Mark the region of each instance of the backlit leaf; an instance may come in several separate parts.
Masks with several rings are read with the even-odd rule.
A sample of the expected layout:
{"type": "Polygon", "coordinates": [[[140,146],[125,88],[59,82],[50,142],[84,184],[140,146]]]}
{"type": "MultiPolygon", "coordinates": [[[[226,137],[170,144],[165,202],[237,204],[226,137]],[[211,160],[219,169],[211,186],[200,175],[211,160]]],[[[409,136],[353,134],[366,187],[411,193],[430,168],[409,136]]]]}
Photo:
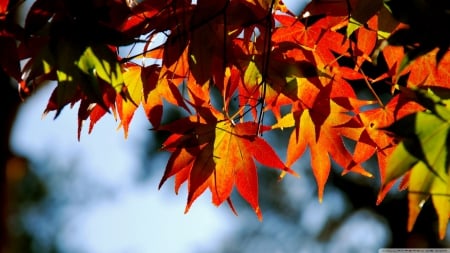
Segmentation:
{"type": "Polygon", "coordinates": [[[96,48],[88,47],[83,53],[76,64],[85,74],[101,78],[112,86],[118,93],[122,90],[123,82],[122,72],[119,64],[116,59],[116,56],[106,47],[98,47],[96,48]]]}
{"type": "Polygon", "coordinates": [[[331,167],[331,159],[344,168],[344,172],[353,171],[368,176],[372,176],[361,167],[362,166],[354,161],[350,153],[344,145],[342,138],[342,130],[337,127],[352,118],[346,114],[346,109],[340,106],[331,100],[333,84],[329,84],[320,89],[312,104],[307,107],[300,106],[294,107],[293,111],[282,118],[273,128],[280,128],[295,127],[290,137],[286,165],[291,166],[304,152],[308,146],[311,151],[311,164],[318,186],[318,193],[319,201],[322,201],[325,186],[331,167]]]}
{"type": "Polygon", "coordinates": [[[175,187],[177,192],[181,184],[186,181],[188,182],[188,197],[186,211],[187,212],[195,200],[208,188],[212,194],[212,200],[215,205],[221,205],[225,200],[229,201],[233,186],[249,204],[253,208],[259,219],[262,219],[258,198],[258,186],[255,160],[264,165],[278,169],[295,175],[296,173],[284,165],[270,146],[260,137],[256,135],[258,131],[258,124],[251,122],[239,123],[235,124],[230,120],[222,119],[220,114],[207,108],[201,108],[201,114],[196,117],[192,116],[161,127],[158,129],[173,132],[163,145],[163,149],[173,153],[166,167],[166,171],[161,181],[160,186],[171,176],[176,175],[176,182],[175,187]]]}
{"type": "Polygon", "coordinates": [[[402,140],[390,157],[387,169],[386,179],[385,184],[401,176],[411,169],[408,189],[409,193],[409,202],[410,210],[408,224],[408,229],[412,230],[414,223],[423,204],[430,195],[439,217],[439,232],[441,239],[445,235],[448,219],[449,210],[448,207],[448,198],[445,202],[442,197],[449,193],[448,184],[449,150],[449,135],[450,127],[448,110],[441,105],[435,105],[439,110],[446,114],[433,114],[429,112],[421,112],[407,116],[387,128],[399,136],[402,140]],[[405,126],[413,126],[406,129],[405,126]],[[443,119],[440,115],[445,115],[443,119]]]}

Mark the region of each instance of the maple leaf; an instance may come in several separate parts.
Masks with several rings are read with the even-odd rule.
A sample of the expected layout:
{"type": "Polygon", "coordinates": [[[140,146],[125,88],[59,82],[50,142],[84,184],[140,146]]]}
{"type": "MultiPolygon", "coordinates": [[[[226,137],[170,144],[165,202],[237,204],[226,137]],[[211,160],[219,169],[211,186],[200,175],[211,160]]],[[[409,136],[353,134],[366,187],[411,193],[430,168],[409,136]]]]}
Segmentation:
{"type": "Polygon", "coordinates": [[[386,75],[392,77],[393,83],[397,83],[400,76],[407,76],[407,86],[411,88],[418,87],[432,87],[430,88],[436,87],[448,89],[450,87],[446,81],[450,76],[448,69],[448,65],[450,64],[450,55],[448,52],[443,54],[438,64],[437,55],[439,51],[438,47],[427,53],[417,57],[414,60],[408,61],[403,49],[397,46],[386,46],[383,50],[383,54],[389,69],[386,75]]]}
{"type": "Polygon", "coordinates": [[[439,234],[442,240],[446,231],[450,209],[448,201],[448,195],[450,194],[448,170],[449,164],[449,140],[448,138],[450,130],[450,110],[441,104],[436,104],[433,111],[419,112],[405,117],[385,129],[394,133],[402,140],[391,155],[388,163],[386,177],[383,183],[387,184],[410,171],[408,186],[409,212],[408,221],[408,231],[411,231],[421,209],[425,202],[431,197],[434,206],[438,216],[439,224],[439,234]]]}
{"type": "Polygon", "coordinates": [[[127,63],[124,67],[124,71],[123,76],[126,88],[125,95],[123,96],[117,96],[117,100],[116,100],[119,116],[121,120],[120,126],[123,127],[125,137],[127,137],[129,125],[138,106],[142,105],[149,121],[151,122],[154,128],[158,128],[162,119],[163,109],[163,99],[169,102],[177,105],[189,111],[189,110],[185,104],[181,95],[175,84],[164,78],[160,78],[161,67],[158,65],[142,66],[132,63],[127,63]]]}
{"type": "Polygon", "coordinates": [[[123,72],[124,86],[126,90],[125,94],[122,96],[118,96],[116,101],[118,110],[118,113],[121,120],[120,126],[122,126],[124,131],[125,138],[127,138],[129,126],[130,122],[133,117],[136,110],[141,103],[143,96],[143,81],[141,75],[141,71],[142,67],[136,64],[128,63],[123,66],[124,71],[123,72]]]}
{"type": "Polygon", "coordinates": [[[263,165],[274,168],[296,175],[296,173],[287,167],[278,157],[275,152],[266,141],[256,135],[260,126],[254,122],[234,123],[230,120],[222,118],[220,114],[210,108],[201,108],[198,115],[191,116],[160,127],[158,130],[170,131],[172,135],[163,143],[163,149],[172,152],[159,187],[171,176],[176,175],[175,184],[175,191],[177,192],[182,183],[188,181],[188,194],[186,210],[187,213],[193,202],[207,189],[211,190],[213,203],[218,206],[226,200],[231,204],[230,195],[234,186],[239,193],[250,205],[260,220],[262,216],[258,200],[258,184],[255,160],[263,165]]]}
{"type": "MultiPolygon", "coordinates": [[[[281,27],[275,29],[272,36],[272,40],[276,43],[280,43],[290,41],[300,44],[304,47],[312,49],[316,44],[322,32],[322,28],[318,25],[312,25],[306,26],[299,18],[288,15],[276,15],[275,17],[277,21],[281,23],[281,27]]],[[[307,23],[307,21],[304,22],[307,23]]]]}
{"type": "MultiPolygon", "coordinates": [[[[319,201],[322,201],[325,186],[331,167],[331,158],[338,164],[344,168],[344,173],[351,171],[360,173],[371,178],[371,174],[367,172],[358,164],[353,160],[352,156],[343,143],[341,130],[337,126],[346,122],[352,117],[347,114],[348,110],[339,105],[330,98],[337,96],[341,92],[336,90],[345,88],[345,85],[335,85],[331,82],[323,87],[316,87],[315,96],[310,97],[304,97],[304,103],[297,102],[293,107],[292,112],[286,115],[271,128],[283,128],[296,126],[290,137],[287,150],[287,158],[286,165],[290,166],[303,155],[308,146],[311,152],[311,166],[318,185],[318,195],[319,201]],[[335,91],[333,96],[332,94],[333,85],[335,91]]],[[[313,92],[307,92],[309,96],[313,92]]]]}
{"type": "Polygon", "coordinates": [[[387,72],[385,73],[385,77],[390,78],[391,78],[392,82],[393,83],[397,83],[399,76],[405,74],[406,71],[404,70],[400,72],[399,71],[401,63],[401,59],[403,58],[404,54],[403,49],[400,47],[387,45],[389,46],[384,47],[382,51],[383,57],[384,58],[388,68],[387,72]]]}
{"type": "MultiPolygon", "coordinates": [[[[340,126],[342,135],[356,142],[353,154],[353,160],[357,163],[362,163],[366,161],[375,154],[377,158],[380,177],[382,183],[386,178],[386,168],[388,164],[388,160],[396,145],[393,136],[382,130],[398,120],[410,114],[414,113],[423,109],[419,104],[411,101],[404,94],[398,94],[391,99],[384,107],[373,108],[362,112],[356,115],[347,122],[340,126]]],[[[379,205],[395,182],[380,187],[377,201],[379,205]]]]}
{"type": "MultiPolygon", "coordinates": [[[[238,86],[239,97],[238,97],[241,105],[248,105],[251,109],[252,114],[256,119],[257,107],[261,101],[261,99],[264,95],[264,101],[267,105],[266,110],[272,110],[277,117],[279,117],[279,110],[280,106],[292,103],[292,99],[289,98],[289,93],[296,97],[288,85],[285,85],[291,77],[282,76],[282,74],[277,73],[278,71],[273,68],[270,71],[268,79],[272,82],[268,84],[263,82],[263,74],[261,68],[262,63],[260,57],[255,57],[255,60],[246,62],[245,69],[242,71],[243,75],[240,81],[241,85],[238,86]]],[[[283,66],[287,66],[288,64],[278,67],[282,72],[287,73],[293,72],[297,69],[295,65],[291,65],[284,69],[283,66]]]]}
{"type": "MultiPolygon", "coordinates": [[[[92,85],[95,93],[96,85],[96,80],[101,79],[110,85],[118,93],[122,90],[123,84],[123,80],[122,71],[120,65],[117,60],[117,56],[111,50],[111,49],[105,46],[100,46],[96,47],[87,47],[74,64],[85,74],[89,76],[92,85]]],[[[84,90],[90,89],[83,86],[84,90]]],[[[81,81],[80,79],[75,81],[81,81]]],[[[94,93],[93,96],[97,96],[94,93]]]]}
{"type": "Polygon", "coordinates": [[[365,27],[360,27],[356,32],[356,43],[352,43],[353,47],[353,56],[357,57],[356,62],[357,69],[362,65],[364,61],[372,62],[371,57],[372,53],[375,48],[377,41],[377,26],[378,20],[377,16],[373,16],[372,18],[368,20],[367,24],[367,28],[365,27]]]}
{"type": "Polygon", "coordinates": [[[115,119],[116,117],[115,109],[116,107],[115,103],[116,99],[116,91],[106,82],[100,79],[99,82],[99,88],[102,95],[102,102],[100,105],[98,102],[94,101],[88,97],[84,96],[80,96],[80,100],[81,100],[78,111],[78,141],[81,137],[81,132],[84,121],[88,119],[90,120],[88,131],[88,133],[91,133],[95,124],[105,115],[112,112],[115,119]]]}
{"type": "Polygon", "coordinates": [[[198,84],[203,84],[209,80],[214,72],[214,68],[218,68],[222,70],[223,66],[222,62],[225,59],[223,55],[219,55],[219,64],[214,64],[217,52],[222,52],[223,43],[223,39],[217,38],[217,27],[209,25],[210,26],[203,26],[195,30],[192,34],[192,39],[190,40],[189,53],[189,61],[190,71],[195,78],[198,84]]]}
{"type": "Polygon", "coordinates": [[[116,101],[118,108],[118,113],[121,120],[120,126],[124,129],[125,139],[128,135],[128,131],[129,125],[137,108],[143,103],[149,119],[155,126],[158,126],[162,116],[162,102],[160,98],[155,101],[155,94],[151,95],[150,93],[157,93],[155,90],[159,69],[158,65],[152,65],[148,67],[143,67],[136,64],[129,63],[124,66],[123,78],[125,83],[126,91],[124,96],[118,96],[116,101]],[[147,103],[147,97],[151,97],[150,101],[155,103],[147,103]],[[149,78],[145,74],[146,72],[154,76],[149,78]],[[146,87],[144,90],[144,83],[146,87]],[[146,95],[144,97],[144,91],[146,95]]]}
{"type": "Polygon", "coordinates": [[[445,88],[450,88],[450,84],[447,82],[450,78],[450,73],[449,69],[450,63],[450,53],[445,53],[442,57],[438,64],[437,61],[437,55],[439,51],[438,47],[430,52],[417,58],[411,63],[409,71],[410,73],[408,77],[408,86],[429,86],[445,88]]]}

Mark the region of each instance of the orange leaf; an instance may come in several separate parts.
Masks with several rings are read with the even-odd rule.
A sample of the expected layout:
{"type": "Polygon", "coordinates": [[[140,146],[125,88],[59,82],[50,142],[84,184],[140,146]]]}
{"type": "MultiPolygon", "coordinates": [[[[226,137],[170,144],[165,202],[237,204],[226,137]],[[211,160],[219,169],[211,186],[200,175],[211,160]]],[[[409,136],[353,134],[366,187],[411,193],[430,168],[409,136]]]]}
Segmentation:
{"type": "Polygon", "coordinates": [[[450,88],[449,79],[450,81],[450,53],[447,52],[437,65],[436,56],[438,49],[437,47],[436,49],[418,58],[411,63],[410,70],[410,74],[408,80],[408,86],[432,86],[446,88],[450,88]]]}
{"type": "Polygon", "coordinates": [[[314,25],[308,27],[303,24],[298,18],[288,15],[276,15],[275,18],[280,22],[282,26],[276,29],[273,33],[272,38],[273,42],[278,43],[294,42],[311,49],[315,46],[318,39],[321,34],[321,27],[314,25]]]}
{"type": "Polygon", "coordinates": [[[375,48],[377,41],[377,37],[378,37],[377,33],[376,28],[378,21],[377,16],[373,16],[366,24],[370,27],[366,28],[363,26],[359,28],[356,32],[356,36],[357,38],[354,47],[353,51],[357,59],[356,65],[358,68],[362,65],[365,60],[371,62],[371,57],[372,53],[375,48]],[[371,29],[372,26],[376,29],[371,29]]]}
{"type": "Polygon", "coordinates": [[[157,130],[165,130],[173,133],[163,145],[163,149],[172,153],[161,181],[160,186],[171,176],[176,175],[175,187],[177,192],[180,185],[186,181],[188,182],[188,197],[186,211],[187,212],[195,200],[207,189],[211,190],[213,203],[218,206],[226,200],[228,201],[234,186],[240,194],[253,208],[259,219],[262,218],[258,200],[258,187],[255,160],[264,165],[278,169],[296,175],[296,173],[287,167],[278,157],[272,148],[263,139],[256,135],[259,127],[257,123],[249,122],[235,124],[211,108],[198,108],[200,114],[179,120],[167,125],[162,126],[157,130]]]}
{"type": "MultiPolygon", "coordinates": [[[[342,127],[342,134],[356,142],[353,158],[356,163],[361,163],[367,160],[375,154],[377,155],[378,164],[381,181],[384,182],[387,165],[387,159],[394,149],[395,145],[393,137],[380,129],[390,125],[395,121],[407,115],[422,109],[418,104],[410,101],[404,95],[395,95],[384,108],[376,108],[365,111],[357,115],[347,122],[339,127],[342,127]]],[[[385,196],[394,184],[392,183],[383,186],[380,190],[377,200],[377,204],[381,203],[385,196]]]]}
{"type": "Polygon", "coordinates": [[[143,83],[141,77],[141,66],[131,63],[124,67],[123,77],[126,89],[126,94],[123,96],[117,96],[118,113],[121,120],[121,125],[124,129],[125,139],[128,135],[128,130],[130,122],[133,117],[135,111],[140,104],[142,100],[143,96],[143,83]]]}
{"type": "Polygon", "coordinates": [[[163,111],[163,98],[170,102],[188,110],[178,89],[175,84],[160,75],[160,66],[156,65],[152,65],[145,67],[132,63],[128,63],[124,68],[123,76],[125,84],[126,90],[122,96],[117,96],[117,102],[118,113],[121,120],[120,126],[123,126],[125,137],[127,137],[129,124],[138,106],[142,104],[147,117],[155,129],[160,125],[163,111]]]}
{"type": "Polygon", "coordinates": [[[335,86],[332,82],[320,88],[319,92],[310,105],[301,105],[298,101],[293,108],[292,112],[283,117],[273,128],[279,128],[296,126],[289,140],[287,153],[287,166],[292,165],[303,154],[308,146],[311,151],[311,164],[318,186],[318,193],[319,201],[322,201],[324,188],[331,168],[331,158],[338,164],[344,168],[344,172],[352,171],[360,173],[366,176],[372,176],[367,172],[358,164],[353,160],[352,156],[344,145],[341,130],[338,126],[348,121],[352,117],[347,114],[348,110],[340,106],[330,98],[337,96],[341,97],[342,89],[345,90],[345,82],[335,86]]]}

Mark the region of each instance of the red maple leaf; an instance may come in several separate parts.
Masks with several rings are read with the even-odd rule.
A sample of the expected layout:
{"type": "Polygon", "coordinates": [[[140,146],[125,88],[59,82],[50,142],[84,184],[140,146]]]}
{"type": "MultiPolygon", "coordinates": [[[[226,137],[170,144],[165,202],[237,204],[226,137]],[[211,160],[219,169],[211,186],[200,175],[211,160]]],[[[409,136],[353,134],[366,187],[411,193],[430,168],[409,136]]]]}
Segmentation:
{"type": "Polygon", "coordinates": [[[290,166],[302,156],[309,146],[311,153],[311,164],[318,186],[318,193],[319,201],[322,200],[324,188],[331,168],[331,158],[344,169],[344,173],[351,171],[360,173],[367,176],[371,176],[371,174],[365,171],[360,164],[355,162],[351,154],[345,146],[342,138],[343,134],[341,129],[337,126],[346,122],[352,117],[347,114],[349,110],[337,103],[333,98],[341,101],[345,94],[349,95],[344,100],[350,101],[352,96],[356,102],[355,97],[344,82],[330,82],[322,87],[312,86],[307,89],[303,87],[305,90],[303,95],[297,103],[293,107],[292,112],[286,115],[272,127],[275,128],[296,127],[292,133],[288,145],[287,152],[287,160],[286,164],[290,166]]]}
{"type": "MultiPolygon", "coordinates": [[[[384,182],[386,173],[387,161],[396,145],[393,136],[382,130],[383,128],[388,126],[394,122],[407,115],[423,109],[420,105],[411,101],[406,97],[402,95],[395,95],[385,106],[368,110],[355,115],[352,119],[338,127],[342,127],[342,134],[356,142],[354,151],[353,160],[358,163],[362,163],[366,161],[376,153],[381,181],[384,182]]],[[[381,202],[392,187],[395,182],[391,182],[380,189],[377,200],[377,205],[381,202]]]]}
{"type": "Polygon", "coordinates": [[[266,166],[278,169],[296,175],[296,173],[290,169],[280,160],[275,152],[267,142],[256,134],[260,126],[254,122],[234,123],[231,119],[226,119],[212,108],[203,107],[198,110],[199,114],[178,120],[167,125],[162,126],[157,130],[164,130],[173,133],[164,143],[162,149],[172,153],[159,187],[170,177],[175,175],[175,189],[176,193],[184,182],[188,181],[188,193],[186,213],[194,201],[207,189],[211,190],[213,203],[218,206],[227,200],[233,210],[230,199],[230,195],[234,186],[240,194],[250,205],[260,220],[262,216],[258,200],[258,183],[256,166],[254,160],[266,166]]]}

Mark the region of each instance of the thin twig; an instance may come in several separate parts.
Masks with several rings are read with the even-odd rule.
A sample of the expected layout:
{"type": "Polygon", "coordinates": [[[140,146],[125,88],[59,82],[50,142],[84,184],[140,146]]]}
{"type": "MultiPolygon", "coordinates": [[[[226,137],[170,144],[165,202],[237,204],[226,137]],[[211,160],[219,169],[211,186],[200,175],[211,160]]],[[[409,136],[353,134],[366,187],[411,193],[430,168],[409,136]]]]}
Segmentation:
{"type": "MultiPolygon", "coordinates": [[[[227,57],[227,35],[228,37],[227,28],[227,17],[226,10],[229,4],[229,1],[231,0],[227,0],[224,8],[225,10],[223,13],[223,23],[224,21],[223,30],[223,63],[222,70],[224,74],[224,79],[223,88],[224,88],[222,96],[223,98],[223,104],[224,108],[228,108],[228,105],[226,105],[226,96],[227,90],[229,87],[225,85],[225,83],[226,69],[228,64],[227,57]],[[227,87],[225,90],[225,86],[227,87]]],[[[229,116],[228,113],[227,111],[227,116],[229,116]]]]}
{"type": "Polygon", "coordinates": [[[384,110],[385,106],[381,99],[373,88],[370,81],[368,79],[361,67],[359,67],[359,70],[363,76],[365,83],[370,91],[373,95],[377,101],[380,106],[381,106],[384,110]]]}
{"type": "Polygon", "coordinates": [[[264,40],[264,52],[265,52],[263,64],[262,83],[262,93],[261,98],[261,107],[258,118],[257,136],[261,135],[261,126],[263,122],[264,118],[264,112],[265,100],[267,89],[266,84],[267,86],[268,69],[270,61],[271,44],[272,30],[272,16],[273,8],[276,0],[272,0],[266,19],[266,34],[264,40]]]}

